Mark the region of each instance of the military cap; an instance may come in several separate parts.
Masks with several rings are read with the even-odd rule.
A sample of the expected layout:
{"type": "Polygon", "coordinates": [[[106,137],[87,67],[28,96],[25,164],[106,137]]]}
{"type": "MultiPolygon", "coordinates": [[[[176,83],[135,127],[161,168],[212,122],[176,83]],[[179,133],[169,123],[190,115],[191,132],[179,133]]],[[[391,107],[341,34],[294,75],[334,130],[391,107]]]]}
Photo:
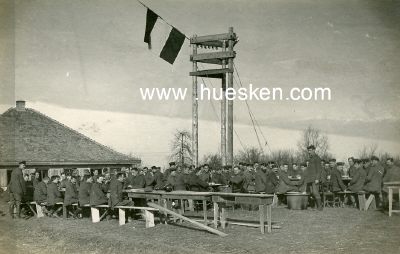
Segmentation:
{"type": "Polygon", "coordinates": [[[337,162],[338,167],[339,166],[343,166],[344,164],[344,162],[337,162]]]}
{"type": "Polygon", "coordinates": [[[300,166],[303,167],[307,167],[307,164],[305,163],[301,163],[300,166]]]}
{"type": "Polygon", "coordinates": [[[336,159],[333,158],[328,161],[330,162],[336,162],[336,159]]]}
{"type": "Polygon", "coordinates": [[[21,164],[24,164],[26,167],[26,161],[21,161],[20,160],[19,165],[21,164]]]}
{"type": "Polygon", "coordinates": [[[174,162],[169,162],[170,167],[171,166],[175,166],[177,164],[174,162]]]}
{"type": "Polygon", "coordinates": [[[157,167],[156,166],[152,166],[151,169],[157,169],[157,167]]]}
{"type": "Polygon", "coordinates": [[[307,150],[315,150],[315,146],[313,145],[309,145],[307,148],[307,150]]]}
{"type": "Polygon", "coordinates": [[[379,161],[379,158],[377,156],[373,156],[372,155],[371,160],[379,161]]]}

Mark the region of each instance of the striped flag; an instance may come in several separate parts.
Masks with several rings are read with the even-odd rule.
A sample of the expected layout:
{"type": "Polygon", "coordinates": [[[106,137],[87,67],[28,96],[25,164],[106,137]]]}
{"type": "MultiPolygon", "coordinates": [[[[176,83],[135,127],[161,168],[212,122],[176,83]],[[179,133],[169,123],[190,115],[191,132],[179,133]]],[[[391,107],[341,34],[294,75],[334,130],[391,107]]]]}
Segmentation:
{"type": "Polygon", "coordinates": [[[169,63],[173,64],[180,51],[185,39],[185,35],[178,30],[174,27],[172,27],[159,17],[158,15],[148,8],[147,7],[146,22],[145,33],[144,38],[144,42],[148,44],[148,48],[157,53],[163,59],[169,63]]]}

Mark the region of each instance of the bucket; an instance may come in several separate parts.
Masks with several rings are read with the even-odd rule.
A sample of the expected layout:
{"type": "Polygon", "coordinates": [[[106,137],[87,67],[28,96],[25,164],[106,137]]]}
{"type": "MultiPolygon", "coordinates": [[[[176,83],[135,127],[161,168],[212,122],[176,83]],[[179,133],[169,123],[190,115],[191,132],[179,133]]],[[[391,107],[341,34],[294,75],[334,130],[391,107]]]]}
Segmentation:
{"type": "Polygon", "coordinates": [[[307,209],[308,199],[308,194],[298,193],[287,193],[286,195],[287,199],[288,209],[297,210],[302,210],[307,209]]]}

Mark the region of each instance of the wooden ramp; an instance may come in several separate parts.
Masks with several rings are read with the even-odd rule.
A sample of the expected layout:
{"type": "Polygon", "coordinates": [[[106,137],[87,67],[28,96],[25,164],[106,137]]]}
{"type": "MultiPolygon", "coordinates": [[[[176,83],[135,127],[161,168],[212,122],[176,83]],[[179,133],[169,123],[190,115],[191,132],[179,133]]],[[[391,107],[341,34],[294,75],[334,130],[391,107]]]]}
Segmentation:
{"type": "Polygon", "coordinates": [[[227,234],[205,225],[194,220],[188,218],[175,212],[163,207],[151,202],[148,202],[147,205],[149,206],[157,209],[171,215],[180,219],[188,222],[198,227],[214,234],[216,234],[223,237],[227,236],[227,234]]]}

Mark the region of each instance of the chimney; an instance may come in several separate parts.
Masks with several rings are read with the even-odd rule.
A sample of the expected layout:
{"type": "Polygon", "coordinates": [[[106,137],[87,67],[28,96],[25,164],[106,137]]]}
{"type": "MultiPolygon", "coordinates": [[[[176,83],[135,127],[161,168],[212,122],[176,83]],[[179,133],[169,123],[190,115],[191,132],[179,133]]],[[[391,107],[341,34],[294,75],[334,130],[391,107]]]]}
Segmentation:
{"type": "Polygon", "coordinates": [[[17,100],[19,101],[16,101],[16,110],[19,111],[25,111],[25,101],[21,100],[17,100]]]}

